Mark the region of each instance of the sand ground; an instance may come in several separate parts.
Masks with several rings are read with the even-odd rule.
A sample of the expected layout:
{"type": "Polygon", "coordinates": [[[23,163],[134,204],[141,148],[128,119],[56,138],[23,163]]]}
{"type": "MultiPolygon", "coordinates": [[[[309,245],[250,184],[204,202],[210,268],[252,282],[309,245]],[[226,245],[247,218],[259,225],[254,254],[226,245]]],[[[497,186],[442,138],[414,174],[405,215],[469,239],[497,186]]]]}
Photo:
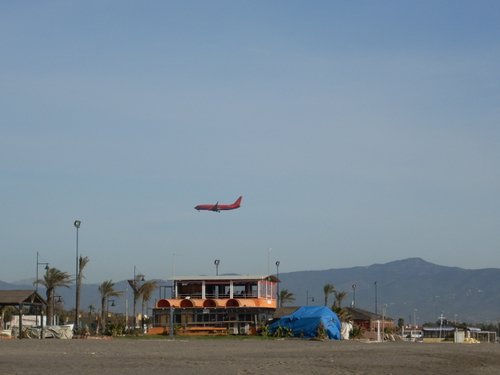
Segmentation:
{"type": "Polygon", "coordinates": [[[184,339],[168,340],[115,339],[107,340],[0,340],[0,375],[25,374],[101,374],[262,374],[266,373],[279,374],[500,374],[500,344],[441,344],[399,343],[327,342],[295,340],[221,339],[184,339]]]}

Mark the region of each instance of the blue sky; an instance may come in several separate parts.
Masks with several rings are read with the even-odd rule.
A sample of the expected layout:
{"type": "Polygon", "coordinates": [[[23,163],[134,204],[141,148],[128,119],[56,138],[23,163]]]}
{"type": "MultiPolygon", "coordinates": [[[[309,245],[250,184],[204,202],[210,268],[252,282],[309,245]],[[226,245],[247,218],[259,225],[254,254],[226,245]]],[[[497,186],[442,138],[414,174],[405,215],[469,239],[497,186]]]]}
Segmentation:
{"type": "Polygon", "coordinates": [[[130,276],[134,264],[149,277],[169,277],[174,253],[176,274],[213,273],[213,259],[221,258],[220,272],[265,273],[269,247],[272,261],[280,258],[282,271],[358,266],[416,256],[438,263],[470,268],[500,266],[500,4],[496,1],[185,1],[179,2],[73,1],[4,2],[0,2],[0,228],[0,280],[16,280],[33,276],[36,250],[54,266],[70,272],[74,269],[74,218],[81,218],[80,250],[91,258],[86,280],[120,279],[130,276]],[[232,202],[240,193],[245,197],[241,210],[217,214],[192,210],[198,203],[232,202]]]}

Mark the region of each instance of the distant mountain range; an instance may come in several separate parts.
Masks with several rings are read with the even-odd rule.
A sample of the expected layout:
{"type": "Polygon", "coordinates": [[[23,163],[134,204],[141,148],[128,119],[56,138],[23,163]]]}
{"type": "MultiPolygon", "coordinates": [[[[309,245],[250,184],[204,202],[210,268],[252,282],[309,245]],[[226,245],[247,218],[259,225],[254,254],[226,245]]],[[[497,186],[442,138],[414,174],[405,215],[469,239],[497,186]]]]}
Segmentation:
{"type": "MultiPolygon", "coordinates": [[[[334,269],[318,271],[301,271],[280,274],[280,289],[286,288],[296,296],[295,305],[306,305],[306,295],[309,295],[309,305],[320,305],[324,303],[323,284],[332,283],[338,289],[348,293],[343,305],[350,305],[352,301],[352,285],[356,284],[356,306],[373,311],[375,307],[375,291],[374,282],[377,281],[378,297],[378,312],[382,313],[382,309],[385,305],[387,314],[395,319],[401,318],[413,321],[415,315],[418,323],[429,321],[436,321],[441,312],[449,319],[470,322],[500,322],[500,269],[494,268],[472,270],[438,265],[427,262],[419,258],[410,258],[382,264],[375,264],[370,266],[334,269]]],[[[84,311],[91,304],[99,308],[100,302],[97,284],[83,284],[81,306],[84,311]]],[[[115,306],[111,310],[125,312],[125,300],[128,298],[129,314],[132,310],[132,292],[126,280],[115,283],[117,290],[129,290],[125,297],[115,298],[115,306]]],[[[67,308],[74,308],[74,288],[58,288],[56,295],[61,295],[67,308]]],[[[0,289],[25,289],[32,286],[32,280],[24,280],[18,283],[7,283],[0,280],[0,289]]],[[[158,289],[150,303],[150,308],[154,303],[160,296],[158,289]]],[[[44,288],[39,288],[40,293],[44,296],[44,288]]],[[[166,285],[166,281],[158,280],[161,284],[166,285]]],[[[333,301],[333,295],[329,300],[330,305],[333,301]]],[[[136,308],[140,312],[140,302],[136,308]]]]}
{"type": "Polygon", "coordinates": [[[383,305],[387,304],[387,314],[395,319],[400,318],[413,321],[414,311],[418,323],[436,320],[442,311],[447,319],[473,322],[500,321],[500,269],[494,268],[472,270],[438,265],[427,262],[419,258],[411,258],[402,260],[368,266],[317,271],[303,271],[280,274],[282,288],[286,288],[296,295],[298,304],[306,304],[306,291],[320,303],[323,303],[323,284],[332,283],[337,289],[349,292],[344,304],[352,303],[352,285],[356,283],[356,306],[373,311],[375,307],[375,289],[374,282],[377,281],[378,295],[378,312],[381,313],[383,305]]]}

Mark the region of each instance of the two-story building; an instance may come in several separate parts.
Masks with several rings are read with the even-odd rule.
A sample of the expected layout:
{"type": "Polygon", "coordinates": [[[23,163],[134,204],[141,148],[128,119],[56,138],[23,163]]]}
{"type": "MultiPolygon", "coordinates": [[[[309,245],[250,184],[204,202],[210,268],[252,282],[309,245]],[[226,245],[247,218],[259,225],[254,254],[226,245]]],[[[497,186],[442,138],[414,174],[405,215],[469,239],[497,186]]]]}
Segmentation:
{"type": "Polygon", "coordinates": [[[270,319],[277,306],[277,279],[274,275],[266,276],[226,275],[222,276],[195,276],[175,277],[172,281],[172,298],[159,299],[153,311],[154,327],[164,327],[164,330],[168,330],[171,312],[172,313],[175,326],[180,327],[186,332],[202,331],[211,328],[225,329],[228,333],[241,334],[249,334],[255,332],[258,326],[270,319]]]}

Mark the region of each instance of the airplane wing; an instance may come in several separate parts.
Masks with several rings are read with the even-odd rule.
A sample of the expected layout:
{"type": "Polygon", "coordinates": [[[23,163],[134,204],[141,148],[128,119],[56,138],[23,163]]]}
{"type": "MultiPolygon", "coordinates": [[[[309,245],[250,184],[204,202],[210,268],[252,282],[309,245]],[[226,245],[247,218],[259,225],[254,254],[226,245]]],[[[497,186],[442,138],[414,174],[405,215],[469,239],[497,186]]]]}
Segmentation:
{"type": "Polygon", "coordinates": [[[217,202],[212,208],[213,211],[219,211],[218,206],[218,200],[217,202]]]}

